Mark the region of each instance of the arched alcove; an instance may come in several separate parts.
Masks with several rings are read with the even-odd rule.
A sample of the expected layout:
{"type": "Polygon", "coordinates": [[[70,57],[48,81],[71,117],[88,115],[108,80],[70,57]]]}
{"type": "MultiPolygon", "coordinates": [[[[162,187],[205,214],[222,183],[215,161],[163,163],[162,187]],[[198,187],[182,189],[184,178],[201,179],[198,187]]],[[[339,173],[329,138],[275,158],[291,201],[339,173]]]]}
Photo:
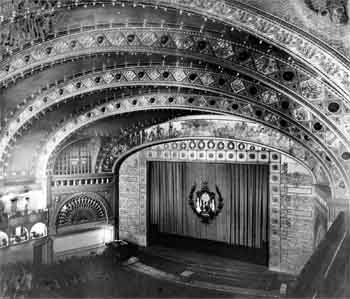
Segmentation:
{"type": "Polygon", "coordinates": [[[9,244],[9,238],[7,234],[3,231],[0,231],[0,248],[3,248],[8,246],[9,244]]]}
{"type": "Polygon", "coordinates": [[[32,239],[36,239],[44,237],[47,235],[47,228],[46,224],[42,223],[43,222],[39,222],[35,224],[34,224],[31,229],[30,232],[30,238],[32,239]]]}
{"type": "Polygon", "coordinates": [[[78,194],[73,196],[62,205],[59,209],[56,218],[56,225],[57,229],[64,226],[75,225],[93,222],[100,221],[108,221],[108,217],[107,210],[103,203],[97,199],[91,197],[87,194],[78,194]]]}
{"type": "Polygon", "coordinates": [[[13,245],[19,244],[25,242],[29,240],[29,238],[30,238],[28,229],[24,226],[19,225],[19,226],[12,227],[10,231],[10,244],[13,245]]]}

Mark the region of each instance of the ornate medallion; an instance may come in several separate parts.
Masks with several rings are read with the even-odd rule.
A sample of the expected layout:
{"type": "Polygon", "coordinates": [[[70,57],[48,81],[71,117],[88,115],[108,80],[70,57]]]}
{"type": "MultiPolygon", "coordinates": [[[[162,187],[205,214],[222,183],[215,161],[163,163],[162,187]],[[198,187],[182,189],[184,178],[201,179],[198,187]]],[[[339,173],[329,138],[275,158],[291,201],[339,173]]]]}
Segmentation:
{"type": "Polygon", "coordinates": [[[217,195],[217,199],[215,192],[211,192],[208,186],[208,182],[202,182],[201,189],[195,193],[196,187],[196,182],[192,187],[189,196],[189,203],[193,211],[201,218],[202,222],[207,223],[215,217],[220,213],[223,207],[223,199],[217,185],[215,185],[217,195]]]}

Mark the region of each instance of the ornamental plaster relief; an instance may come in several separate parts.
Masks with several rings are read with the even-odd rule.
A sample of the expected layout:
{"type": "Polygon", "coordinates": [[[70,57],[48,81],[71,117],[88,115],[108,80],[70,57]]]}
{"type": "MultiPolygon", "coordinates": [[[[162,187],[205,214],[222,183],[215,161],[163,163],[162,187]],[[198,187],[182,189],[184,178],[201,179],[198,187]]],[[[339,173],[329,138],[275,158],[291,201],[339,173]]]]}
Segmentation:
{"type": "MultiPolygon", "coordinates": [[[[110,155],[106,154],[104,158],[100,158],[101,162],[98,167],[98,171],[105,171],[109,172],[115,161],[120,157],[128,150],[136,146],[154,142],[171,138],[180,138],[197,136],[206,137],[214,136],[222,138],[241,138],[242,140],[260,143],[289,154],[306,164],[311,169],[317,171],[315,175],[323,181],[329,165],[325,165],[314,153],[294,140],[283,134],[271,128],[249,121],[226,119],[223,117],[215,116],[213,120],[203,119],[187,119],[170,122],[155,126],[145,130],[138,135],[131,134],[126,140],[116,140],[114,146],[112,146],[110,155]],[[315,165],[323,165],[323,170],[315,165]]],[[[38,162],[40,166],[37,170],[37,178],[44,177],[46,171],[52,169],[50,159],[52,151],[46,146],[46,154],[41,155],[42,159],[38,162]]]]}
{"type": "MultiPolygon", "coordinates": [[[[5,136],[3,134],[0,146],[0,151],[4,154],[9,143],[27,122],[36,117],[38,113],[57,103],[71,97],[90,92],[120,86],[127,86],[130,84],[155,85],[175,85],[183,87],[205,89],[230,97],[238,95],[248,101],[255,100],[257,104],[262,101],[265,107],[275,111],[275,113],[260,111],[259,113],[251,106],[246,106],[241,112],[253,114],[266,121],[271,122],[280,127],[287,133],[297,135],[297,138],[303,138],[300,129],[293,129],[292,123],[288,121],[282,123],[280,119],[286,116],[303,125],[306,130],[311,130],[313,135],[319,137],[333,150],[339,150],[338,146],[333,148],[333,142],[337,146],[344,144],[335,133],[337,127],[330,129],[328,124],[324,121],[319,120],[316,116],[309,118],[312,112],[317,113],[314,111],[305,109],[300,104],[294,103],[291,105],[280,95],[266,86],[261,85],[254,87],[248,78],[233,77],[228,73],[218,73],[206,70],[195,68],[166,66],[144,67],[139,67],[131,67],[93,73],[66,81],[59,86],[55,86],[41,93],[29,104],[27,108],[12,121],[8,125],[5,136]],[[283,101],[288,105],[287,109],[283,109],[283,101]],[[295,109],[295,113],[291,113],[291,109],[295,109]],[[279,110],[286,110],[284,114],[279,110]]],[[[231,102],[220,101],[226,111],[231,102]]],[[[205,106],[217,107],[215,102],[212,104],[204,102],[205,106]]],[[[345,143],[340,149],[346,149],[345,143]]],[[[231,110],[235,110],[233,106],[231,110]]]]}
{"type": "MultiPolygon", "coordinates": [[[[225,22],[231,25],[236,26],[253,33],[262,38],[275,43],[297,57],[313,66],[326,80],[339,87],[344,94],[348,94],[350,90],[350,72],[341,56],[329,49],[320,41],[288,25],[288,23],[284,23],[265,15],[249,6],[233,1],[227,2],[223,0],[219,1],[197,0],[199,1],[181,0],[172,0],[150,1],[144,1],[139,6],[154,5],[156,7],[163,5],[180,9],[184,9],[225,22]]],[[[57,1],[57,8],[69,7],[74,4],[71,0],[65,1],[57,1]]],[[[76,6],[87,4],[82,0],[74,2],[76,6]]],[[[106,4],[116,5],[117,1],[106,1],[106,4]]],[[[135,7],[138,5],[138,1],[133,1],[135,7]]]]}

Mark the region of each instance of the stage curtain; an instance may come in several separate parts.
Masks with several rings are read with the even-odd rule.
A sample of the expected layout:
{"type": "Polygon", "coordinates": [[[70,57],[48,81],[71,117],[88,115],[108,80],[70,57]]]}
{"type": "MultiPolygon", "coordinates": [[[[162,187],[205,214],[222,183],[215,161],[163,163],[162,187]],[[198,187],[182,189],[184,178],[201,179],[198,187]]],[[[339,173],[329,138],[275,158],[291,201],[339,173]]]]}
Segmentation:
{"type": "Polygon", "coordinates": [[[268,187],[269,169],[268,165],[216,163],[182,162],[173,162],[153,161],[148,163],[148,185],[149,219],[150,229],[165,233],[174,234],[196,238],[225,242],[230,244],[256,248],[264,247],[268,241],[268,187]],[[200,217],[194,213],[189,204],[190,189],[196,184],[196,191],[201,190],[201,185],[204,181],[208,182],[209,190],[216,193],[216,198],[218,198],[215,187],[218,187],[222,196],[224,205],[219,215],[207,224],[202,222],[200,217]]]}

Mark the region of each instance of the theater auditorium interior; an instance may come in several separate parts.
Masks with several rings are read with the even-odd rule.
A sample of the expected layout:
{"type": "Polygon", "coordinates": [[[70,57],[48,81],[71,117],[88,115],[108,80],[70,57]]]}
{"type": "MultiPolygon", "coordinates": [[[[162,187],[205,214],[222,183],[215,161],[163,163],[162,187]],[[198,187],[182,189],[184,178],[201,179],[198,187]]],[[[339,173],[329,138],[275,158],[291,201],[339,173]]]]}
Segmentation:
{"type": "Polygon", "coordinates": [[[349,233],[350,163],[350,5],[348,0],[0,0],[0,298],[114,298],[118,297],[185,298],[330,298],[350,297],[349,271],[350,241],[349,233]]]}

